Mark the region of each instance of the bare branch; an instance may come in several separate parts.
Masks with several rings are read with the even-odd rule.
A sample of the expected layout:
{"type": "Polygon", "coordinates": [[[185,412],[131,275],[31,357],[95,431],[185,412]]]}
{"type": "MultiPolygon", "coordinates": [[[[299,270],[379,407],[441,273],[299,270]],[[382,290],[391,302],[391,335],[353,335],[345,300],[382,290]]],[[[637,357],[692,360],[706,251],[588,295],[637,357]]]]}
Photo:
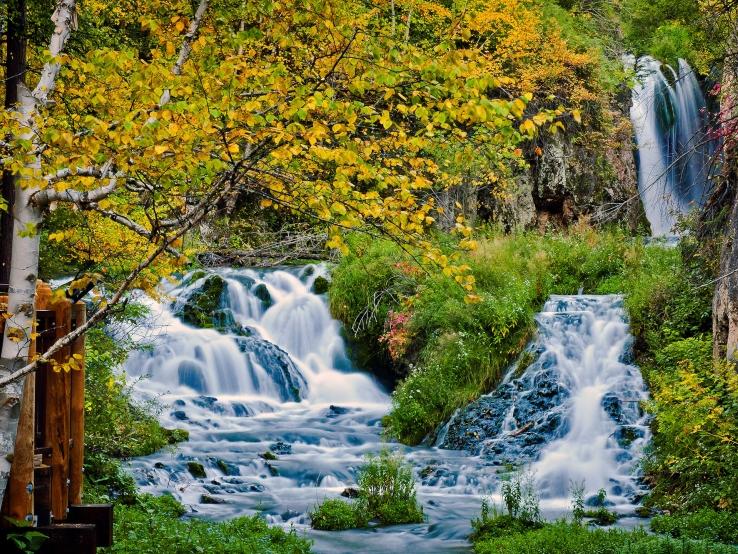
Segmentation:
{"type": "MultiPolygon", "coordinates": [[[[183,42],[180,48],[178,59],[172,69],[172,74],[176,76],[180,76],[184,65],[190,55],[193,42],[198,34],[201,23],[208,6],[208,0],[201,0],[187,33],[184,37],[183,42]]],[[[165,89],[162,94],[159,103],[160,108],[169,102],[170,98],[170,89],[165,89]]]]}

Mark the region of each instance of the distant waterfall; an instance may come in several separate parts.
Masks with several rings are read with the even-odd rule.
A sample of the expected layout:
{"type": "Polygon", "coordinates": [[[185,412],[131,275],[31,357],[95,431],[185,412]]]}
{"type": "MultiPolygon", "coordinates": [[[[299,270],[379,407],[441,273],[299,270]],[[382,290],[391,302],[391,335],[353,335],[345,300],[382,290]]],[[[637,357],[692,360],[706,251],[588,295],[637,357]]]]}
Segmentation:
{"type": "Polygon", "coordinates": [[[703,203],[709,188],[711,145],[706,135],[707,124],[706,101],[694,72],[687,62],[680,59],[677,72],[667,65],[668,77],[664,75],[661,63],[648,56],[637,61],[638,82],[633,91],[633,103],[631,109],[631,119],[634,127],[638,149],[638,185],[641,198],[654,236],[665,236],[674,234],[674,226],[678,216],[703,203]]]}

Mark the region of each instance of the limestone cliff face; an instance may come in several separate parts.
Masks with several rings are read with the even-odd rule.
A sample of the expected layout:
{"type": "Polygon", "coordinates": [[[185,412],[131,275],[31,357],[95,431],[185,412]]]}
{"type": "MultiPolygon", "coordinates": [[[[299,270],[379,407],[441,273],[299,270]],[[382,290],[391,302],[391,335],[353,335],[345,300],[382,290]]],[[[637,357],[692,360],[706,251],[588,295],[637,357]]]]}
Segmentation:
{"type": "Polygon", "coordinates": [[[562,134],[544,136],[539,141],[537,148],[528,153],[529,168],[518,175],[514,186],[503,199],[493,204],[491,211],[491,217],[508,229],[553,225],[565,226],[587,216],[592,222],[623,221],[634,229],[643,222],[640,200],[638,195],[635,159],[629,125],[624,125],[608,142],[611,146],[603,148],[587,143],[586,133],[574,137],[562,134]]]}

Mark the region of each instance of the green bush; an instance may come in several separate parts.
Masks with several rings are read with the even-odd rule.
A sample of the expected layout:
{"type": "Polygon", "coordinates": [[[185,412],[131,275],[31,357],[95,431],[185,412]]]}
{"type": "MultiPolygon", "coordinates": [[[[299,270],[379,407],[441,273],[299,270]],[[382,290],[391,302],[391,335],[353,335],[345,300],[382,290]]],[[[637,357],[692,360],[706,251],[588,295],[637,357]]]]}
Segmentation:
{"type": "Polygon", "coordinates": [[[416,498],[415,484],[412,469],[401,457],[386,450],[377,455],[370,456],[359,472],[358,483],[359,487],[358,498],[354,503],[338,499],[326,499],[310,513],[313,527],[317,529],[336,530],[365,527],[373,519],[384,525],[389,525],[424,522],[425,518],[423,511],[416,498]]]}
{"type": "Polygon", "coordinates": [[[154,497],[142,494],[132,506],[115,505],[115,542],[113,546],[101,551],[111,553],[162,554],[190,554],[194,552],[205,554],[302,554],[310,552],[311,543],[293,531],[287,532],[277,527],[269,527],[260,516],[242,517],[223,522],[216,522],[181,518],[185,511],[181,504],[169,496],[154,497]]]}
{"type": "Polygon", "coordinates": [[[359,501],[353,503],[339,499],[326,499],[313,510],[309,514],[313,528],[321,530],[342,530],[366,527],[369,521],[368,514],[366,507],[363,502],[359,501]]]}
{"type": "Polygon", "coordinates": [[[655,533],[665,534],[678,538],[699,539],[734,544],[738,544],[738,513],[724,510],[720,511],[709,509],[702,509],[693,513],[673,515],[660,515],[653,518],[650,523],[651,528],[655,533]]]}
{"type": "Polygon", "coordinates": [[[498,536],[480,537],[474,545],[474,551],[478,554],[668,554],[736,554],[738,549],[730,546],[711,543],[675,539],[650,535],[641,529],[636,531],[589,529],[575,523],[559,522],[545,525],[538,529],[506,533],[498,536]]]}
{"type": "Polygon", "coordinates": [[[360,499],[366,504],[366,508],[371,516],[384,524],[393,524],[416,523],[425,521],[422,507],[417,502],[414,479],[411,466],[400,457],[385,450],[377,456],[370,456],[367,462],[360,470],[358,479],[360,499]]]}

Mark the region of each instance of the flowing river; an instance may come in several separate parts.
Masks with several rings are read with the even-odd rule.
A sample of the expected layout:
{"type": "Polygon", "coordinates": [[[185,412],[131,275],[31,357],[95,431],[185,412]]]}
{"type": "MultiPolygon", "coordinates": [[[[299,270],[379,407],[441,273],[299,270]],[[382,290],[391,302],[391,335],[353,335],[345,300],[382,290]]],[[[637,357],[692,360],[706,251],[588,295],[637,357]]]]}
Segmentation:
{"type": "MultiPolygon", "coordinates": [[[[324,498],[337,496],[354,482],[366,455],[383,449],[381,418],[390,408],[390,396],[374,378],[352,367],[338,323],[330,316],[324,294],[315,294],[328,275],[322,265],[267,271],[224,269],[188,275],[180,287],[165,291],[169,300],[159,303],[144,298],[152,310],[148,326],[153,345],[131,354],[125,368],[141,397],[157,398],[167,407],[161,416],[164,426],[186,428],[191,439],[175,448],[131,461],[130,468],[143,491],[172,494],[191,509],[190,517],[227,518],[260,512],[273,524],[291,527],[313,539],[318,553],[423,552],[469,552],[470,520],[478,515],[483,497],[499,501],[500,473],[511,465],[527,467],[540,492],[543,515],[552,519],[569,511],[571,486],[583,485],[588,498],[604,487],[614,510],[629,515],[644,493],[636,465],[650,435],[638,403],[647,395],[640,373],[629,358],[631,340],[620,296],[552,296],[537,318],[539,332],[523,356],[529,367],[513,366],[498,389],[459,412],[423,448],[389,444],[416,468],[419,497],[427,515],[426,523],[339,532],[311,531],[307,512],[324,498]],[[216,299],[218,309],[206,314],[208,329],[182,323],[201,316],[192,307],[207,294],[216,299]],[[195,477],[190,470],[192,462],[202,464],[206,476],[195,477]]],[[[638,520],[626,516],[619,524],[629,526],[638,520]]]]}

